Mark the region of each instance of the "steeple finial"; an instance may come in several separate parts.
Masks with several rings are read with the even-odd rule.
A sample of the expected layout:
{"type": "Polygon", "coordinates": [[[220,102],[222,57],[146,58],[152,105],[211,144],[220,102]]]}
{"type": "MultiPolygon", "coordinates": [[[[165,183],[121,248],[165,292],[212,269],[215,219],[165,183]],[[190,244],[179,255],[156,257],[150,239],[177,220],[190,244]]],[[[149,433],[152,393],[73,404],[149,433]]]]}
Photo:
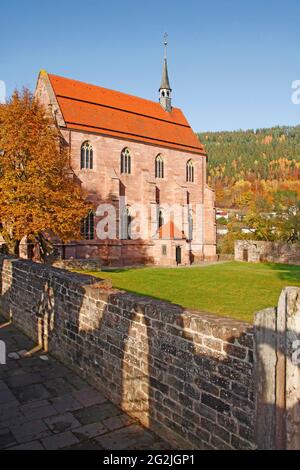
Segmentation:
{"type": "Polygon", "coordinates": [[[172,110],[171,101],[171,92],[172,90],[170,86],[168,74],[167,61],[167,51],[168,39],[168,35],[166,32],[164,35],[164,59],[163,68],[162,79],[159,91],[160,93],[160,100],[159,98],[160,103],[165,110],[169,112],[172,110]]]}
{"type": "Polygon", "coordinates": [[[167,57],[167,53],[168,39],[168,35],[166,32],[164,35],[164,58],[166,61],[167,57]]]}

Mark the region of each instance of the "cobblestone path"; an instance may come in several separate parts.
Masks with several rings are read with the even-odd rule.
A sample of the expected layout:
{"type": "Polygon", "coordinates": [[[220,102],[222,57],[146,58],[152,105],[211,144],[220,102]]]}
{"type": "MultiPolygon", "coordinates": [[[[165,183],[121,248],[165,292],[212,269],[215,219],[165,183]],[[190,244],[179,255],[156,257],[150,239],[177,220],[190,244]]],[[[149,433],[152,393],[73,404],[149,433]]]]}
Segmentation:
{"type": "Polygon", "coordinates": [[[5,342],[7,350],[7,358],[6,365],[0,365],[0,449],[30,449],[34,450],[51,449],[85,449],[89,450],[144,449],[170,449],[170,446],[123,412],[99,392],[89,385],[77,375],[53,358],[42,351],[37,351],[28,357],[24,357],[25,353],[32,350],[36,345],[11,324],[7,324],[4,319],[0,317],[0,340],[5,342]]]}

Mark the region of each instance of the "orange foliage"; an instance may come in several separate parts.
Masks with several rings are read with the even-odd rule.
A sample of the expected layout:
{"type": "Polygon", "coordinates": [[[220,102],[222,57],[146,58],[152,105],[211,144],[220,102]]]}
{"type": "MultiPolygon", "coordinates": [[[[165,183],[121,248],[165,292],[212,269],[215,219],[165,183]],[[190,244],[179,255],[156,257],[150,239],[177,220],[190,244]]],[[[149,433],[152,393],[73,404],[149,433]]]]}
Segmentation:
{"type": "Polygon", "coordinates": [[[293,191],[297,193],[300,200],[300,161],[293,159],[279,158],[275,160],[268,161],[267,170],[263,172],[268,174],[266,179],[262,178],[258,167],[260,162],[255,160],[252,170],[239,169],[239,161],[233,160],[230,165],[234,170],[232,176],[228,176],[226,164],[220,164],[210,170],[210,174],[208,180],[210,185],[215,188],[217,204],[220,207],[227,207],[239,208],[245,204],[250,205],[255,203],[257,199],[264,200],[266,206],[272,207],[274,203],[275,194],[280,191],[293,191]]]}
{"type": "Polygon", "coordinates": [[[44,232],[53,232],[65,242],[78,238],[80,234],[80,222],[90,208],[79,185],[75,181],[74,176],[69,166],[67,149],[51,117],[47,115],[44,108],[35,100],[26,88],[22,93],[15,92],[8,103],[0,106],[0,228],[0,232],[6,241],[18,242],[25,236],[33,238],[44,232]]]}

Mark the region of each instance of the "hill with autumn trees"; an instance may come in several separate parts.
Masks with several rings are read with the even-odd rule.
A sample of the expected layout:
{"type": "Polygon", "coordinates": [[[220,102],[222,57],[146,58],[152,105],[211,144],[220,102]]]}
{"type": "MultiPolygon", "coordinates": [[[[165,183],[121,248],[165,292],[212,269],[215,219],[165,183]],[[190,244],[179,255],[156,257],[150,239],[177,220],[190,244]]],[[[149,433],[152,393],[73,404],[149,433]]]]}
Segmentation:
{"type": "Polygon", "coordinates": [[[220,208],[232,209],[229,220],[218,221],[227,226],[227,232],[224,236],[218,235],[218,252],[232,254],[234,249],[234,241],[238,239],[252,239],[269,241],[300,242],[300,126],[295,127],[278,127],[267,129],[227,132],[210,132],[198,134],[201,140],[205,145],[209,156],[208,179],[209,185],[216,190],[216,205],[220,208]]]}
{"type": "Polygon", "coordinates": [[[242,209],[251,205],[255,205],[257,209],[264,211],[273,211],[278,198],[286,197],[300,198],[300,126],[292,127],[285,127],[253,130],[225,132],[214,132],[198,133],[199,138],[206,147],[209,158],[209,183],[216,191],[216,202],[218,207],[242,209]]]}

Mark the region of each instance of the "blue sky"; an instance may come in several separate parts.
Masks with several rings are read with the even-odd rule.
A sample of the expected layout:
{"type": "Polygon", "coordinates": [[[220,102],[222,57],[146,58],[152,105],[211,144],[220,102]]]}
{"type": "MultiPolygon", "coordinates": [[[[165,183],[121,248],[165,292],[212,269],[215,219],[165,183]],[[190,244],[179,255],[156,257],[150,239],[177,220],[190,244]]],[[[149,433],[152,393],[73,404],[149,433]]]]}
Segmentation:
{"type": "Polygon", "coordinates": [[[291,103],[291,82],[300,78],[300,0],[209,0],[167,0],[163,1],[153,0],[105,0],[54,0],[50,1],[24,0],[7,0],[0,3],[0,80],[5,80],[9,94],[16,87],[29,86],[33,91],[39,70],[44,68],[49,72],[96,84],[157,101],[160,81],[163,55],[162,38],[165,31],[169,33],[169,46],[168,55],[170,80],[173,91],[173,105],[182,108],[194,130],[225,130],[267,127],[280,124],[291,125],[300,124],[300,107],[291,103]]]}

